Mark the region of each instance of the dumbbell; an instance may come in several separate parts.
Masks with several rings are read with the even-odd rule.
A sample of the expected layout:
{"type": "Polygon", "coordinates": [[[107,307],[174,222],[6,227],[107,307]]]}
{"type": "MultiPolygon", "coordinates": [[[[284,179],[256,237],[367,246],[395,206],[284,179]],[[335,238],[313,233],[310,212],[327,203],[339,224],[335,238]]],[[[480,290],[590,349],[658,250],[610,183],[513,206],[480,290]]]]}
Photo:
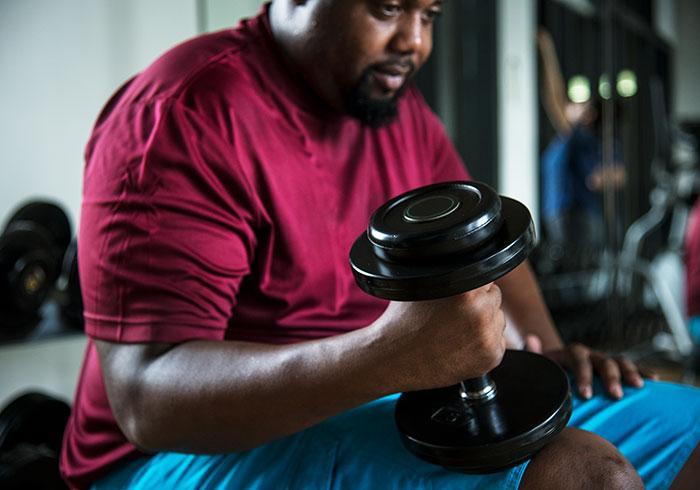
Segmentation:
{"type": "MultiPolygon", "coordinates": [[[[442,298],[463,293],[497,280],[525,260],[535,244],[534,227],[528,209],[515,200],[500,196],[487,185],[476,182],[448,182],[415,189],[390,200],[373,213],[367,230],[354,242],[350,254],[350,262],[356,282],[364,291],[377,297],[397,301],[416,301],[442,298]]],[[[459,471],[480,473],[493,472],[513,466],[531,457],[565,427],[571,414],[571,399],[568,378],[557,364],[543,356],[528,352],[507,350],[499,366],[487,374],[444,388],[403,393],[396,404],[395,419],[404,445],[421,459],[459,471]]]]}
{"type": "Polygon", "coordinates": [[[62,489],[66,488],[60,476],[58,464],[64,430],[70,415],[70,406],[63,401],[43,393],[30,392],[17,396],[0,411],[0,489],[62,489]]]}
{"type": "Polygon", "coordinates": [[[69,220],[65,212],[55,204],[43,201],[35,201],[23,205],[12,214],[0,238],[0,335],[11,335],[31,329],[38,319],[38,311],[52,287],[60,272],[61,260],[71,238],[71,228],[69,220]]]}
{"type": "Polygon", "coordinates": [[[62,316],[69,325],[82,328],[84,322],[83,317],[83,304],[79,278],[77,240],[73,239],[67,248],[63,257],[61,272],[56,284],[58,302],[61,309],[62,316]]]}

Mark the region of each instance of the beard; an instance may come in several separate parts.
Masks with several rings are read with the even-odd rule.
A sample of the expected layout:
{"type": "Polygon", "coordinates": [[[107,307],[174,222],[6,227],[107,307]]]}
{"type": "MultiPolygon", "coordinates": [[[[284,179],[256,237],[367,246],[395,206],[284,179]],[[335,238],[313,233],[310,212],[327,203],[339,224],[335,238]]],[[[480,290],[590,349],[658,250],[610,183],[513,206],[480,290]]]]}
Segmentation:
{"type": "Polygon", "coordinates": [[[348,94],[345,99],[345,109],[350,116],[357,119],[363,124],[372,128],[378,128],[392,122],[398,116],[398,102],[405,90],[409,80],[408,77],[399,90],[391,97],[384,99],[371,98],[370,93],[370,81],[372,66],[364,71],[359,81],[348,94]]]}

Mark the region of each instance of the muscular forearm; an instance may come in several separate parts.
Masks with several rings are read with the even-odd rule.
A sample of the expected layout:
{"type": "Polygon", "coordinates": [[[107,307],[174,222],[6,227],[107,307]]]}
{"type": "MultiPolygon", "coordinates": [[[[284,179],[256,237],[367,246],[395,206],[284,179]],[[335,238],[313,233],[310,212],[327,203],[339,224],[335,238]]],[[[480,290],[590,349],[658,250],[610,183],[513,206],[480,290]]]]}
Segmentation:
{"type": "Polygon", "coordinates": [[[505,322],[502,310],[500,289],[487,285],[463,294],[437,300],[413,302],[392,302],[373,324],[355,331],[325,339],[280,346],[232,341],[191,341],[175,345],[96,343],[108,397],[115,417],[126,436],[139,447],[150,451],[167,450],[204,453],[244,450],[303,429],[337,413],[390,393],[448,386],[490,371],[501,361],[504,349],[503,330],[505,322]]]}
{"type": "Polygon", "coordinates": [[[503,293],[503,309],[522,336],[530,334],[540,337],[543,349],[548,350],[561,348],[563,344],[550,315],[528,261],[526,261],[497,282],[503,293]]]}
{"type": "Polygon", "coordinates": [[[154,356],[152,346],[124,349],[117,345],[97,342],[103,364],[108,364],[106,384],[110,401],[120,425],[130,440],[146,450],[169,450],[212,453],[248,449],[270,440],[296,432],[338,412],[401,389],[401,380],[383,373],[393,349],[371,327],[328,339],[283,346],[229,341],[225,342],[193,341],[173,346],[154,356]],[[393,380],[394,386],[385,383],[387,379],[393,380]]]}

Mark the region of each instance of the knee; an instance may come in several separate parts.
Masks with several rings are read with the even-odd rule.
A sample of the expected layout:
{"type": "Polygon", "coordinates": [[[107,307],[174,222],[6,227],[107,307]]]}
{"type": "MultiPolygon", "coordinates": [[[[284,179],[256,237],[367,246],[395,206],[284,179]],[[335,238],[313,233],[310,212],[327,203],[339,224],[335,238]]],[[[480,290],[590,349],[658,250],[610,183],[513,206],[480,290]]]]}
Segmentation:
{"type": "Polygon", "coordinates": [[[520,488],[524,489],[535,488],[539,489],[558,488],[580,489],[587,488],[626,489],[642,489],[643,484],[637,472],[621,453],[611,444],[597,435],[576,429],[566,429],[532,459],[524,475],[520,488]]]}

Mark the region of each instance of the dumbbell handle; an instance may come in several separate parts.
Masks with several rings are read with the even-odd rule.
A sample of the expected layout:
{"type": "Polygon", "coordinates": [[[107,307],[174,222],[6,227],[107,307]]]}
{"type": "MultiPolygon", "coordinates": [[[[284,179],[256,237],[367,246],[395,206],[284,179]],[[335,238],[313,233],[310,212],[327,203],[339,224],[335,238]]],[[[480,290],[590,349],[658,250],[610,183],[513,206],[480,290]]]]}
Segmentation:
{"type": "Polygon", "coordinates": [[[487,401],[493,398],[496,394],[496,385],[488,374],[484,375],[462,381],[459,385],[460,395],[464,401],[476,402],[481,401],[487,401]]]}

